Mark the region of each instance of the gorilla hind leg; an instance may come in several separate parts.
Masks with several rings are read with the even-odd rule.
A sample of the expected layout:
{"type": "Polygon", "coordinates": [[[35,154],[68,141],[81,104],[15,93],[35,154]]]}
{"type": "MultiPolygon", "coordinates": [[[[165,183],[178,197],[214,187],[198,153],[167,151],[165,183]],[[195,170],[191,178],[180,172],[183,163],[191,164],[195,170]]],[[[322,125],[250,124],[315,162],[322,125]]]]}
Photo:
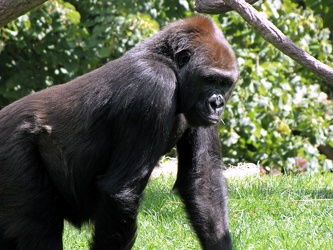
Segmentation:
{"type": "Polygon", "coordinates": [[[134,173],[130,171],[123,177],[125,178],[115,181],[111,181],[116,179],[111,176],[105,176],[105,178],[99,182],[100,190],[100,198],[98,203],[96,206],[96,212],[93,219],[95,225],[95,229],[92,246],[91,250],[97,250],[108,249],[111,245],[113,250],[130,250],[135,243],[137,227],[137,218],[138,210],[143,191],[147,184],[150,174],[156,162],[150,163],[144,165],[148,171],[144,171],[141,165],[133,170],[139,172],[134,173]],[[137,176],[137,178],[131,179],[131,176],[137,176]]]}
{"type": "Polygon", "coordinates": [[[48,220],[43,221],[39,220],[31,220],[21,216],[18,218],[9,225],[7,225],[7,230],[5,234],[3,230],[0,233],[0,249],[9,250],[62,250],[63,248],[62,242],[63,220],[59,218],[56,222],[54,219],[52,221],[48,220]]]}
{"type": "Polygon", "coordinates": [[[117,201],[112,200],[108,199],[109,200],[105,200],[101,203],[95,218],[95,229],[92,247],[93,250],[97,250],[106,249],[110,246],[112,246],[112,249],[123,250],[127,250],[131,249],[135,241],[137,228],[136,223],[136,219],[138,206],[138,202],[134,203],[121,204],[117,201]],[[127,208],[124,206],[129,206],[127,208]]]}
{"type": "Polygon", "coordinates": [[[16,250],[17,248],[17,247],[14,240],[7,239],[4,234],[4,231],[0,225],[0,249],[9,250],[16,250]]]}
{"type": "Polygon", "coordinates": [[[33,250],[62,250],[62,244],[63,218],[60,206],[58,196],[51,183],[43,165],[35,148],[26,146],[24,150],[20,148],[18,152],[19,157],[5,158],[2,162],[3,171],[0,171],[0,177],[1,181],[0,186],[0,249],[33,250]]]}
{"type": "MultiPolygon", "coordinates": [[[[55,231],[54,229],[47,232],[43,232],[35,230],[23,236],[21,236],[18,240],[17,249],[20,250],[61,250],[63,249],[62,238],[62,228],[59,230],[55,231]]],[[[51,226],[54,227],[54,225],[51,226]]]]}

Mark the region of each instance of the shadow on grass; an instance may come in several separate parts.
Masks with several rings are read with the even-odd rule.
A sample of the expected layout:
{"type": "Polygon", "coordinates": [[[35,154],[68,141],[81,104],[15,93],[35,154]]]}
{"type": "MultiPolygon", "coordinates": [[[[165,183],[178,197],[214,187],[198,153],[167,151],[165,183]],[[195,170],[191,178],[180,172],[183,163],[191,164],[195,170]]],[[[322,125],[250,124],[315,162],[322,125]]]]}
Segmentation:
{"type": "Polygon", "coordinates": [[[144,213],[161,213],[162,216],[169,217],[173,217],[175,213],[183,211],[183,204],[180,199],[172,190],[174,179],[167,178],[162,181],[162,186],[160,183],[161,181],[152,180],[144,192],[143,198],[140,207],[140,211],[144,213]]]}
{"type": "Polygon", "coordinates": [[[293,191],[300,196],[306,197],[312,199],[332,199],[333,201],[333,191],[332,189],[325,188],[321,189],[298,189],[293,191]]]}

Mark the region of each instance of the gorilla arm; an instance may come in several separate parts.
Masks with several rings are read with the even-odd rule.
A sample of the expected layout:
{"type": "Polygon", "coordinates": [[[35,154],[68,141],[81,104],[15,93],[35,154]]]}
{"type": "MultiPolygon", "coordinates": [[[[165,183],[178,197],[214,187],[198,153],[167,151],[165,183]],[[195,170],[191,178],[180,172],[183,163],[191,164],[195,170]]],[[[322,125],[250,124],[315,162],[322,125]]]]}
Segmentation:
{"type": "Polygon", "coordinates": [[[231,240],[228,228],[227,209],[227,190],[222,172],[221,152],[217,128],[217,126],[205,127],[189,128],[177,144],[178,156],[179,161],[177,178],[174,189],[179,193],[183,201],[190,220],[200,240],[202,247],[207,250],[224,249],[231,249],[231,240]]]}

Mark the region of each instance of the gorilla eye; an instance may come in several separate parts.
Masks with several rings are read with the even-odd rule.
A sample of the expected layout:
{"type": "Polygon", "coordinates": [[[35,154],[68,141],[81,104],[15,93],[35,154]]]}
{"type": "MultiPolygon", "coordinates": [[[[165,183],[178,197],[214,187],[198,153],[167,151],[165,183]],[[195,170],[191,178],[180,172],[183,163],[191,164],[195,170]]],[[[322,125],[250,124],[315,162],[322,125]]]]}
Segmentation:
{"type": "Polygon", "coordinates": [[[223,85],[228,88],[231,88],[233,84],[233,81],[228,79],[224,79],[226,80],[223,80],[223,85]]]}
{"type": "Polygon", "coordinates": [[[209,83],[213,83],[217,81],[217,80],[215,76],[207,76],[206,78],[205,76],[205,81],[209,83]]]}
{"type": "Polygon", "coordinates": [[[181,68],[188,63],[190,59],[190,55],[191,55],[189,51],[185,50],[181,51],[176,54],[176,61],[178,65],[179,68],[181,68]]]}

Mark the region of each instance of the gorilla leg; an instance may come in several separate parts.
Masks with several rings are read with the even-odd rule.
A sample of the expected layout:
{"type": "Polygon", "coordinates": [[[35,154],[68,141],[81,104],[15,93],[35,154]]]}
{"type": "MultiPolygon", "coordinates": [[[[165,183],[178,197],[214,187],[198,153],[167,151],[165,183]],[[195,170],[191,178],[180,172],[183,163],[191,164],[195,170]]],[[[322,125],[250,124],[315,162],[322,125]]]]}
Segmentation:
{"type": "Polygon", "coordinates": [[[216,127],[202,128],[188,129],[177,145],[179,162],[177,180],[174,188],[180,195],[185,204],[186,209],[191,222],[200,240],[202,247],[207,250],[227,249],[231,249],[231,240],[228,227],[227,198],[227,192],[225,183],[222,173],[222,165],[219,140],[216,127]]]}
{"type": "Polygon", "coordinates": [[[63,218],[58,208],[59,206],[57,197],[49,181],[48,176],[42,163],[38,156],[37,151],[32,147],[22,147],[17,146],[15,153],[16,157],[8,157],[2,159],[3,168],[0,172],[0,194],[1,198],[0,205],[0,243],[1,249],[34,250],[58,250],[62,249],[62,240],[63,218]]]}
{"type": "Polygon", "coordinates": [[[2,230],[2,226],[0,224],[0,249],[13,250],[15,250],[17,248],[14,241],[12,240],[11,240],[4,238],[4,230],[2,230]]]}
{"type": "MultiPolygon", "coordinates": [[[[144,164],[146,171],[139,169],[141,167],[133,168],[134,171],[128,171],[120,180],[118,175],[104,176],[103,179],[99,183],[100,189],[101,191],[94,219],[95,225],[95,230],[92,247],[93,250],[109,249],[108,248],[123,250],[131,249],[135,241],[137,225],[136,224],[138,210],[143,191],[147,183],[152,170],[156,163],[151,163],[149,164],[144,164]]],[[[125,167],[124,169],[130,169],[125,167]]]]}
{"type": "Polygon", "coordinates": [[[136,228],[136,220],[140,196],[136,194],[125,193],[125,190],[123,194],[119,194],[118,197],[109,197],[105,194],[98,204],[97,212],[95,216],[95,231],[92,249],[97,250],[110,248],[122,250],[129,249],[133,246],[135,240],[136,228]]]}
{"type": "Polygon", "coordinates": [[[30,225],[26,225],[27,229],[29,226],[30,228],[23,232],[21,232],[20,236],[15,238],[15,244],[18,246],[14,249],[21,250],[63,250],[62,239],[63,222],[58,221],[57,224],[49,224],[49,223],[33,221],[30,225]]]}
{"type": "MultiPolygon", "coordinates": [[[[4,224],[6,225],[4,233],[0,236],[0,249],[32,250],[63,250],[62,240],[63,222],[63,218],[54,211],[52,207],[47,207],[51,204],[46,205],[41,203],[36,203],[31,210],[32,206],[26,206],[24,211],[20,212],[20,214],[11,215],[11,222],[4,224]],[[37,204],[41,205],[41,209],[36,209],[37,204]]],[[[36,202],[36,199],[31,199],[31,202],[36,202]]]]}

